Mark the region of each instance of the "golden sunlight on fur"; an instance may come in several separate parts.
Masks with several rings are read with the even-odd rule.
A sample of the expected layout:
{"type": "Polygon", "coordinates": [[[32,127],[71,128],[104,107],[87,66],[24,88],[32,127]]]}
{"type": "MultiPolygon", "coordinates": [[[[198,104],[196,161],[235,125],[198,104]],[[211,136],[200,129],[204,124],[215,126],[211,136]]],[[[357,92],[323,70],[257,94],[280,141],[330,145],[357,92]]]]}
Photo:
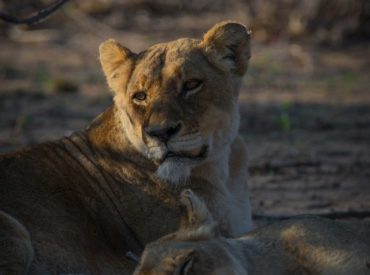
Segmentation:
{"type": "Polygon", "coordinates": [[[319,275],[344,275],[352,274],[361,275],[370,274],[370,223],[363,222],[353,223],[342,221],[337,221],[311,216],[303,216],[274,223],[251,232],[237,239],[228,239],[221,236],[217,229],[217,225],[207,207],[200,198],[190,190],[185,190],[181,195],[181,201],[187,210],[183,214],[181,227],[177,231],[147,245],[134,275],[219,275],[224,274],[247,275],[299,275],[304,274],[319,275]]]}
{"type": "Polygon", "coordinates": [[[139,255],[146,244],[174,231],[180,223],[179,196],[182,188],[190,188],[207,202],[207,207],[217,223],[217,229],[225,236],[236,237],[252,229],[248,187],[247,156],[244,140],[238,135],[239,123],[238,97],[241,80],[247,69],[250,56],[250,33],[243,25],[233,22],[223,22],[214,26],[200,39],[185,38],[155,45],[139,53],[134,53],[112,38],[100,45],[100,61],[109,87],[114,93],[114,103],[93,121],[88,128],[56,141],[38,145],[17,152],[0,155],[0,240],[6,247],[0,250],[0,274],[133,274],[134,264],[125,256],[128,251],[139,255]]]}
{"type": "Polygon", "coordinates": [[[115,101],[117,108],[117,114],[124,127],[125,135],[138,151],[158,164],[157,176],[161,179],[175,184],[184,182],[190,177],[192,168],[196,166],[205,159],[217,161],[220,157],[220,150],[235,139],[238,133],[239,123],[239,112],[237,103],[240,78],[246,71],[250,54],[249,33],[242,25],[234,23],[224,23],[215,26],[205,35],[202,41],[191,39],[181,39],[167,43],[155,45],[148,49],[145,53],[134,54],[114,40],[108,40],[100,46],[100,59],[109,86],[115,94],[115,101]]]}

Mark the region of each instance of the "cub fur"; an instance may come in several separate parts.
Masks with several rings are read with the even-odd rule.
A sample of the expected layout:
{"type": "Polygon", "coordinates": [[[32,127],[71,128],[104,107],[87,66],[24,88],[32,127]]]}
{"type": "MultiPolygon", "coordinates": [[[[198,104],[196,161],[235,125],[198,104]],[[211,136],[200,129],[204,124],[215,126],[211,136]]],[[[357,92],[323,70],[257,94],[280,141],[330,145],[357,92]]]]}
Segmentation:
{"type": "MultiPolygon", "coordinates": [[[[124,255],[129,251],[139,254],[145,244],[175,230],[179,222],[179,194],[183,187],[191,188],[200,196],[205,199],[223,234],[227,236],[236,236],[252,228],[247,185],[246,152],[244,142],[238,134],[239,121],[238,92],[242,76],[246,72],[250,53],[250,35],[244,26],[233,22],[224,22],[214,26],[200,40],[187,38],[155,45],[137,55],[114,40],[105,41],[100,47],[100,61],[109,86],[114,93],[114,104],[92,122],[87,129],[57,141],[43,144],[14,153],[0,155],[0,211],[13,219],[30,235],[30,240],[18,238],[14,227],[0,230],[16,242],[14,249],[22,251],[14,254],[21,255],[24,248],[30,241],[33,255],[24,251],[33,262],[24,261],[24,270],[29,270],[29,274],[67,274],[72,273],[95,274],[130,274],[135,266],[124,255]]],[[[0,274],[4,273],[12,265],[12,261],[0,266],[0,274]]],[[[7,250],[0,250],[0,259],[7,258],[7,250]]]]}
{"type": "Polygon", "coordinates": [[[274,223],[256,230],[236,239],[228,239],[220,236],[216,222],[202,200],[190,190],[184,190],[181,196],[182,201],[186,208],[182,224],[177,231],[147,245],[134,275],[201,275],[205,274],[214,275],[284,275],[293,274],[300,275],[304,274],[319,275],[339,275],[356,274],[361,275],[370,274],[370,223],[353,223],[342,221],[337,221],[311,216],[302,216],[274,223]]]}

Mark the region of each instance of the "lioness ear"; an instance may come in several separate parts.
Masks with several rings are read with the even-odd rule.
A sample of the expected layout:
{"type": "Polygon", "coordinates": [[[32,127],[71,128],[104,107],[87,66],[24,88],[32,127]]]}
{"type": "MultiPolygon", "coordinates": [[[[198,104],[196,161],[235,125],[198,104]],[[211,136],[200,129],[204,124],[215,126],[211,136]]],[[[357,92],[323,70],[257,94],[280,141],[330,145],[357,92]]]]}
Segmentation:
{"type": "Polygon", "coordinates": [[[135,54],[128,49],[119,44],[118,42],[113,39],[109,39],[101,44],[99,48],[100,60],[102,68],[107,80],[109,87],[115,92],[119,92],[119,90],[123,88],[125,82],[127,81],[131,71],[133,69],[133,65],[135,58],[135,54]]]}
{"type": "Polygon", "coordinates": [[[250,52],[250,36],[251,32],[244,26],[238,23],[232,22],[222,22],[212,27],[204,36],[201,45],[205,52],[212,62],[224,71],[231,71],[236,73],[242,75],[246,72],[251,53],[250,52]]]}

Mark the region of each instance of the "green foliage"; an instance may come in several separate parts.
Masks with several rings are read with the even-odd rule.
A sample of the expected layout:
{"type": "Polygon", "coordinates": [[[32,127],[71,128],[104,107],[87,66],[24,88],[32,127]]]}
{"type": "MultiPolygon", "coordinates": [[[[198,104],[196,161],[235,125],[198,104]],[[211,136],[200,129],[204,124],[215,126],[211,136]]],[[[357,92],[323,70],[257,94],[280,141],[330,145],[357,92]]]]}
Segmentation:
{"type": "Polygon", "coordinates": [[[290,131],[292,127],[291,126],[291,122],[290,118],[288,114],[284,112],[285,113],[281,113],[279,119],[280,128],[284,131],[290,131]]]}
{"type": "Polygon", "coordinates": [[[289,115],[290,103],[288,102],[284,102],[281,106],[281,110],[282,110],[279,117],[279,123],[281,130],[285,131],[289,131],[292,129],[292,125],[291,120],[289,115]]]}

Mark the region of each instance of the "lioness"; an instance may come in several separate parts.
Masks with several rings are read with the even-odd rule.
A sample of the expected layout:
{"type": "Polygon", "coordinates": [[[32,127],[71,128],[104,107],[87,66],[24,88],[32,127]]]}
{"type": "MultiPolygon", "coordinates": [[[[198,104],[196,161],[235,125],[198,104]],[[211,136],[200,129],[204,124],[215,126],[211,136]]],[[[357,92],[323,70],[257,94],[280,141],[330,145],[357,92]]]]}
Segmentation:
{"type": "Polygon", "coordinates": [[[370,274],[370,223],[353,223],[342,221],[337,221],[311,216],[303,216],[273,223],[249,233],[237,239],[227,239],[219,235],[217,224],[203,202],[190,190],[184,190],[180,197],[186,208],[186,212],[182,219],[182,224],[177,232],[165,236],[147,246],[134,275],[276,275],[301,275],[305,274],[318,275],[361,275],[370,274]]]}
{"type": "Polygon", "coordinates": [[[30,265],[29,274],[53,274],[72,273],[95,274],[128,274],[133,271],[133,265],[124,255],[129,251],[139,254],[145,244],[175,230],[179,222],[178,197],[183,186],[191,188],[207,201],[208,206],[220,225],[220,230],[227,236],[236,236],[252,228],[247,186],[246,152],[244,142],[238,134],[239,116],[237,99],[241,78],[246,71],[250,54],[250,35],[244,26],[231,22],[223,22],[212,27],[201,40],[187,38],[155,45],[137,55],[113,40],[106,41],[100,47],[100,61],[109,86],[115,93],[113,106],[97,117],[87,129],[60,140],[39,145],[19,152],[0,155],[0,244],[7,244],[0,248],[0,274],[24,274],[30,265]]]}

